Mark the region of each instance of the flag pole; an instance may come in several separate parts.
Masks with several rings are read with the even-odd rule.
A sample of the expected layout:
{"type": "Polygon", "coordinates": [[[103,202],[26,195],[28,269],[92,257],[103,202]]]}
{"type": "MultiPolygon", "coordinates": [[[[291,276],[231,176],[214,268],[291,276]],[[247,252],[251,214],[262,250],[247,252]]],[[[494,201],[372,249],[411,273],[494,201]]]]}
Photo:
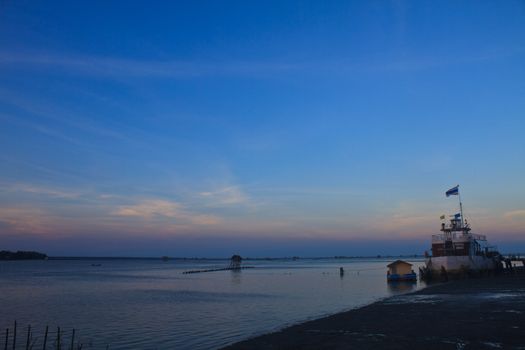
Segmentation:
{"type": "Polygon", "coordinates": [[[458,196],[460,208],[461,219],[462,229],[464,226],[464,222],[463,211],[461,197],[459,189],[459,184],[457,185],[458,189],[458,196]]]}

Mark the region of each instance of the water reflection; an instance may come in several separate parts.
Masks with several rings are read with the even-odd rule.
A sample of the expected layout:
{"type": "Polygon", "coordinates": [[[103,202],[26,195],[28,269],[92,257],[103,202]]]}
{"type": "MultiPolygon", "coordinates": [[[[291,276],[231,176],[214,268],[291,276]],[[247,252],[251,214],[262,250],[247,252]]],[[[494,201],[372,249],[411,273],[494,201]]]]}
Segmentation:
{"type": "Polygon", "coordinates": [[[388,288],[390,292],[395,293],[403,293],[410,292],[415,290],[417,286],[417,281],[395,281],[391,282],[388,282],[388,288]]]}
{"type": "Polygon", "coordinates": [[[240,285],[241,283],[241,270],[231,270],[230,272],[231,277],[231,281],[232,285],[240,285]]]}

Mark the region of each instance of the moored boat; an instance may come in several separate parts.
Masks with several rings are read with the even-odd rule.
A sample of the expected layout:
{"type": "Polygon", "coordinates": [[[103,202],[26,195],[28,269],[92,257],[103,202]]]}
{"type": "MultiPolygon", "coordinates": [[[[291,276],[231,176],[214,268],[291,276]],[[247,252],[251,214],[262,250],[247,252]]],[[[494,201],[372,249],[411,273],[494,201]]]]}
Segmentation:
{"type": "MultiPolygon", "coordinates": [[[[450,275],[480,274],[487,272],[492,272],[500,266],[500,255],[494,247],[488,244],[486,236],[472,233],[471,228],[467,221],[463,217],[463,209],[458,185],[446,192],[447,197],[453,195],[457,195],[459,199],[460,213],[452,215],[449,223],[441,222],[441,234],[432,235],[432,242],[431,255],[425,253],[426,259],[426,267],[420,270],[422,277],[427,279],[438,276],[446,279],[450,275]]],[[[445,220],[444,215],[440,219],[445,220]]]]}
{"type": "Polygon", "coordinates": [[[417,277],[416,273],[412,270],[412,264],[409,263],[402,260],[397,260],[387,265],[388,269],[387,274],[387,282],[408,281],[416,281],[417,277]]]}

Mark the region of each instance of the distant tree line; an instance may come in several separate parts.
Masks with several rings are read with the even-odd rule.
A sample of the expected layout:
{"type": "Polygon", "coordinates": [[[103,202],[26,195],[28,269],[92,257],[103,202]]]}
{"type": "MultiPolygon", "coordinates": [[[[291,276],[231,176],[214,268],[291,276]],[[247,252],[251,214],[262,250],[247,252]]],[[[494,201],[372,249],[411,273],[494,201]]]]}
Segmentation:
{"type": "Polygon", "coordinates": [[[47,258],[47,255],[45,254],[33,251],[19,251],[15,252],[7,251],[0,251],[0,260],[43,260],[47,258]]]}

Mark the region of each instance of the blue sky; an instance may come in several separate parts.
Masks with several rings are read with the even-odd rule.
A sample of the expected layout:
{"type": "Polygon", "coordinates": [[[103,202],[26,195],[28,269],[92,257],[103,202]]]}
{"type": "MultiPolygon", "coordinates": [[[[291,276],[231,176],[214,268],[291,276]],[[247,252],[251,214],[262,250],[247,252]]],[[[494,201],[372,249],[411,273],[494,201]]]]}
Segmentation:
{"type": "Polygon", "coordinates": [[[4,249],[40,249],[56,255],[227,256],[236,251],[244,255],[346,255],[422,253],[439,227],[439,215],[457,211],[457,198],[444,198],[444,191],[459,183],[468,216],[476,232],[483,233],[505,250],[525,250],[525,4],[520,1],[424,2],[420,1],[246,2],[54,2],[19,1],[0,3],[0,238],[4,249]]]}

